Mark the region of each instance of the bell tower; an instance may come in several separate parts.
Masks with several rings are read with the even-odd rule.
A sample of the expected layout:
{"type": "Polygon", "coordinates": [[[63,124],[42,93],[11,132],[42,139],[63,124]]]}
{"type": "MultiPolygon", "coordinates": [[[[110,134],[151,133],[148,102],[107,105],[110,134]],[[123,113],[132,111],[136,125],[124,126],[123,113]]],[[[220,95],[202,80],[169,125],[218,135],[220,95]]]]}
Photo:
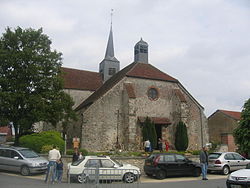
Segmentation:
{"type": "Polygon", "coordinates": [[[144,41],[143,41],[141,37],[141,40],[138,42],[136,44],[134,48],[134,62],[147,63],[148,63],[148,44],[144,41]]]}

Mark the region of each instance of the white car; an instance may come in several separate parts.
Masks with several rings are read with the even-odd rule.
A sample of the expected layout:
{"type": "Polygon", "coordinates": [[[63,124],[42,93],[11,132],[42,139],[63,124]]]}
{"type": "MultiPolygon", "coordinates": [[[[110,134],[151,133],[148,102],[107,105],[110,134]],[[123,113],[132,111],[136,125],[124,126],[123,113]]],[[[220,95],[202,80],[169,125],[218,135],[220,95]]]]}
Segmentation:
{"type": "Polygon", "coordinates": [[[75,162],[71,163],[68,164],[68,174],[70,178],[71,179],[75,179],[80,183],[95,180],[107,180],[111,181],[115,180],[119,180],[123,181],[127,183],[132,183],[137,180],[138,180],[141,174],[141,172],[139,168],[135,166],[128,164],[121,164],[107,156],[85,156],[84,158],[75,162]]]}
{"type": "Polygon", "coordinates": [[[227,186],[227,188],[242,188],[240,187],[249,188],[250,186],[250,164],[248,164],[246,168],[247,169],[241,169],[232,173],[228,176],[228,178],[226,182],[227,186]]]}

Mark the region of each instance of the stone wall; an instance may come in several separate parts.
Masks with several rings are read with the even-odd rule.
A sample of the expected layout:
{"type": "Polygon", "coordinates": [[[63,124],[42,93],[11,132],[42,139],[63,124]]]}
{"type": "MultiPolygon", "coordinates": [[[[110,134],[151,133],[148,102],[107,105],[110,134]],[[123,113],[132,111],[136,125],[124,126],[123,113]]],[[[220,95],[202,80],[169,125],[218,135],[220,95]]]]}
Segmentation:
{"type": "Polygon", "coordinates": [[[141,125],[138,121],[138,117],[161,117],[168,118],[171,123],[163,132],[163,140],[167,139],[174,148],[174,145],[176,124],[181,120],[185,122],[188,129],[189,145],[188,149],[193,150],[200,149],[202,144],[208,143],[207,126],[206,118],[203,112],[203,110],[187,91],[181,87],[176,83],[156,80],[152,80],[132,78],[125,77],[113,87],[87,108],[80,111],[79,114],[83,114],[84,122],[78,122],[82,126],[81,146],[89,151],[105,151],[114,150],[118,148],[136,151],[142,149],[143,142],[141,132],[141,125]],[[135,98],[129,98],[123,84],[130,82],[134,87],[135,98]],[[157,100],[151,100],[148,96],[148,88],[157,88],[159,95],[157,100]],[[186,101],[183,103],[173,90],[180,90],[186,101]]]}
{"type": "MultiPolygon", "coordinates": [[[[221,112],[218,112],[209,117],[208,122],[210,142],[220,143],[224,144],[228,144],[228,141],[225,141],[221,139],[225,139],[227,140],[229,138],[223,137],[221,136],[224,135],[230,135],[234,132],[233,131],[237,126],[238,125],[236,120],[228,116],[221,112]]],[[[231,149],[236,148],[233,140],[230,137],[230,150],[233,150],[231,149]]]]}

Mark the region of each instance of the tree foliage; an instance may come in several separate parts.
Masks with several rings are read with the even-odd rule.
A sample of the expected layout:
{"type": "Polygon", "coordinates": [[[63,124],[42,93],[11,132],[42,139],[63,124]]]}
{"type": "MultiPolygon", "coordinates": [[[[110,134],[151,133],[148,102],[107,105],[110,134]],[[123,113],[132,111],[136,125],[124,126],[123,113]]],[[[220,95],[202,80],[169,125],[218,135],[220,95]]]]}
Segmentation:
{"type": "Polygon", "coordinates": [[[145,140],[149,140],[153,148],[156,148],[157,142],[157,136],[155,128],[155,125],[153,121],[150,121],[152,120],[148,117],[147,117],[143,125],[142,132],[144,141],[145,140]]]}
{"type": "Polygon", "coordinates": [[[59,148],[59,149],[62,153],[64,150],[64,141],[61,137],[60,133],[55,131],[45,131],[40,133],[35,133],[28,135],[27,135],[20,137],[20,146],[26,147],[31,149],[39,153],[42,153],[43,146],[50,146],[50,150],[53,146],[54,145],[59,148]]]}
{"type": "Polygon", "coordinates": [[[175,147],[177,151],[186,151],[186,150],[188,146],[188,140],[187,129],[185,123],[181,122],[180,121],[177,125],[177,127],[175,137],[175,147]]]}
{"type": "Polygon", "coordinates": [[[240,119],[238,127],[234,130],[234,135],[235,141],[237,145],[240,152],[244,153],[248,153],[250,150],[250,99],[248,99],[245,103],[243,107],[243,109],[241,113],[241,119],[240,119]]]}
{"type": "Polygon", "coordinates": [[[68,121],[72,118],[75,119],[76,115],[72,109],[73,101],[70,96],[63,91],[63,82],[61,70],[62,60],[62,54],[57,52],[56,50],[51,50],[51,41],[47,35],[43,34],[42,29],[35,30],[30,28],[28,29],[23,29],[18,27],[13,31],[8,27],[0,39],[0,115],[1,113],[0,122],[12,122],[15,130],[15,144],[18,145],[19,136],[23,134],[25,131],[30,130],[35,122],[43,121],[55,125],[61,120],[68,121]]]}

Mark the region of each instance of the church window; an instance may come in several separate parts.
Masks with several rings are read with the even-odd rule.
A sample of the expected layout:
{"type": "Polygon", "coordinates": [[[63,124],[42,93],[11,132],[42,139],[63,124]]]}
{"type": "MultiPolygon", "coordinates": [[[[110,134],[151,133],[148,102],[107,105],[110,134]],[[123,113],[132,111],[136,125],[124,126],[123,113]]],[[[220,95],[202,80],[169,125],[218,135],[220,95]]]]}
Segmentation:
{"type": "Polygon", "coordinates": [[[158,92],[156,88],[150,88],[148,91],[148,95],[149,99],[155,100],[158,99],[158,92]]]}
{"type": "Polygon", "coordinates": [[[116,69],[114,68],[109,68],[109,75],[114,75],[116,73],[116,69]]]}

